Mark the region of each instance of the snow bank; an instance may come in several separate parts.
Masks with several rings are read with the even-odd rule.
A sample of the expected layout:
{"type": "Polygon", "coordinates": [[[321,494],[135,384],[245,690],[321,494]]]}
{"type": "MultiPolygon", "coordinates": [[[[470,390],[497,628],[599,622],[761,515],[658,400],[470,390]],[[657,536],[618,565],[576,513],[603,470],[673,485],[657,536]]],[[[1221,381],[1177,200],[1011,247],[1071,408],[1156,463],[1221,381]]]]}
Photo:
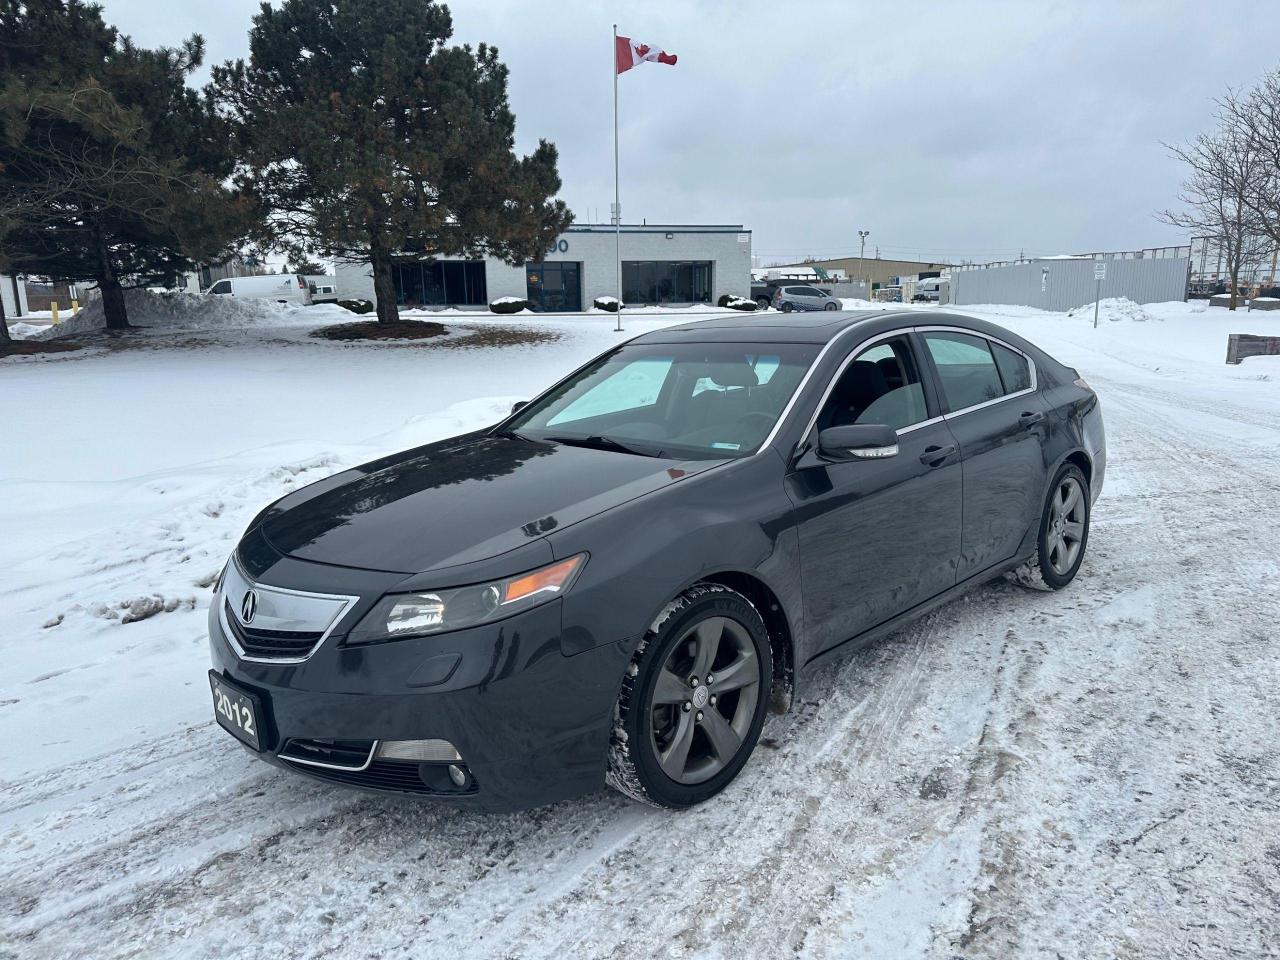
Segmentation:
{"type": "MultiPolygon", "coordinates": [[[[1151,322],[1160,321],[1159,317],[1147,311],[1144,307],[1129,299],[1122,298],[1104,298],[1098,302],[1098,310],[1099,322],[1105,320],[1109,322],[1129,321],[1134,322],[1151,322]]],[[[1066,312],[1069,317],[1085,315],[1092,319],[1094,312],[1094,304],[1090,303],[1066,312]]]]}
{"type": "Polygon", "coordinates": [[[47,325],[43,324],[33,324],[20,321],[9,325],[9,332],[12,338],[16,340],[29,339],[49,329],[47,325]]]}
{"type": "MultiPolygon", "coordinates": [[[[156,293],[141,289],[124,291],[129,322],[135,326],[180,329],[213,329],[264,326],[318,326],[330,323],[349,321],[352,317],[350,312],[334,304],[303,305],[278,303],[270,300],[182,293],[156,293]]],[[[101,300],[95,300],[73,317],[36,335],[36,339],[51,339],[105,329],[105,319],[101,300]]]]}

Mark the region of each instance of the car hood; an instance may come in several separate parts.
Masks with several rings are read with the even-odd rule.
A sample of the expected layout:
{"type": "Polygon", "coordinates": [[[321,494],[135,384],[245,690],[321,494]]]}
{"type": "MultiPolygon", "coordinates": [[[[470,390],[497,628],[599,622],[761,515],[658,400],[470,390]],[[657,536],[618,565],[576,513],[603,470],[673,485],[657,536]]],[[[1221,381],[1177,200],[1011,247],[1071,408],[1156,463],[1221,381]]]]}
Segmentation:
{"type": "Polygon", "coordinates": [[[389,572],[413,574],[489,559],[512,550],[552,532],[703,471],[724,461],[679,461],[493,435],[474,434],[399,453],[344,472],[290,494],[272,506],[261,519],[262,534],[277,551],[303,560],[389,572]]]}

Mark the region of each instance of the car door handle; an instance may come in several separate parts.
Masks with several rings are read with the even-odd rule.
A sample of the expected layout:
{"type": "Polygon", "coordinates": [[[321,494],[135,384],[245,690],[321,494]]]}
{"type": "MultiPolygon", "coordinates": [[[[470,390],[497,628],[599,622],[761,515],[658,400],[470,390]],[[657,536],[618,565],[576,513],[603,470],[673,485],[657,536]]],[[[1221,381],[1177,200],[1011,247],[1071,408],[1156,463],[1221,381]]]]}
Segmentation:
{"type": "Polygon", "coordinates": [[[1028,411],[1022,413],[1019,419],[1019,424],[1024,428],[1029,428],[1045,419],[1045,414],[1042,412],[1028,411]]]}
{"type": "Polygon", "coordinates": [[[943,446],[933,445],[926,448],[919,458],[921,462],[931,467],[935,467],[941,465],[946,459],[957,451],[957,447],[954,443],[943,446]]]}

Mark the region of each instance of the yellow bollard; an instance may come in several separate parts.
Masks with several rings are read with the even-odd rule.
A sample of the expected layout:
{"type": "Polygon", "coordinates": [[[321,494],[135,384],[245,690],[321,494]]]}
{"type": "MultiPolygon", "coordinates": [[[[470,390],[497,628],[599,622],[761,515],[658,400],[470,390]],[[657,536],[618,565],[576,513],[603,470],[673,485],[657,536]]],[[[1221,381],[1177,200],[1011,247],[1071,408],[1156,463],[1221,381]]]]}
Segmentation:
{"type": "Polygon", "coordinates": [[[57,302],[53,301],[51,304],[51,317],[53,326],[59,324],[59,311],[57,302]]]}
{"type": "Polygon", "coordinates": [[[79,304],[77,299],[72,299],[72,305],[73,317],[78,316],[78,312],[79,304]]]}

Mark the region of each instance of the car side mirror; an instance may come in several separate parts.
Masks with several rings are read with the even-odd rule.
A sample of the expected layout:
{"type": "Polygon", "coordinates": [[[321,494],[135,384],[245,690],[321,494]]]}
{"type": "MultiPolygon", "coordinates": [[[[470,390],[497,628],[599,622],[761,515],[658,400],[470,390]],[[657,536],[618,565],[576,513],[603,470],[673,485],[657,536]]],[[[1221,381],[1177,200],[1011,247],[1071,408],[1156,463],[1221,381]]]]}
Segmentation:
{"type": "Polygon", "coordinates": [[[840,461],[887,458],[897,455],[899,449],[897,432],[894,428],[881,424],[855,424],[827,428],[819,433],[818,442],[819,453],[827,459],[840,461]]]}
{"type": "Polygon", "coordinates": [[[518,401],[512,404],[511,411],[512,415],[517,412],[527,405],[529,401],[518,401]]]}

